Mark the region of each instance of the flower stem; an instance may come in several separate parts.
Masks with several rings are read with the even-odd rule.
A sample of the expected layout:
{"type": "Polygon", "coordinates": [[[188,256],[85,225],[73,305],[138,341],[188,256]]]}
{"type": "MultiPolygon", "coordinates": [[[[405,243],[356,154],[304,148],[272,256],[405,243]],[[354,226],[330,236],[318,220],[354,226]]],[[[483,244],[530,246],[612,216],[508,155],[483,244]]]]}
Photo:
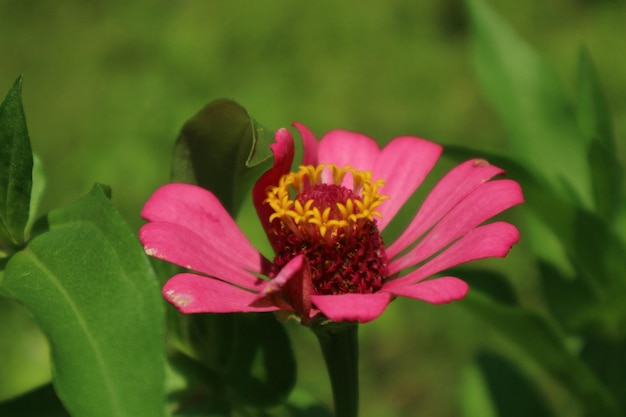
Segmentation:
{"type": "Polygon", "coordinates": [[[312,328],[319,341],[331,382],[336,417],[358,417],[359,388],[358,383],[358,322],[329,322],[329,323],[313,325],[312,328]]]}

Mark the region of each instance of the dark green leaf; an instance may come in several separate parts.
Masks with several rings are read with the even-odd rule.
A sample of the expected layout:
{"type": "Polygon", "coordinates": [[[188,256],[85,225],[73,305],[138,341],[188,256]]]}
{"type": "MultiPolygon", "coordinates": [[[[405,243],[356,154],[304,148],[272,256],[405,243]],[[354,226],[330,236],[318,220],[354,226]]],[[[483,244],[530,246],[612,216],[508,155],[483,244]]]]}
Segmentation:
{"type": "Polygon", "coordinates": [[[236,316],[234,352],[231,357],[226,377],[229,384],[235,395],[235,403],[251,405],[257,407],[266,407],[276,405],[286,400],[295,384],[296,373],[295,362],[290,343],[284,328],[270,312],[263,314],[241,314],[236,316]]]}
{"type": "Polygon", "coordinates": [[[492,352],[479,352],[477,360],[484,376],[499,416],[506,417],[546,417],[554,415],[548,408],[545,400],[532,382],[507,358],[492,352]]]}
{"type": "Polygon", "coordinates": [[[514,289],[510,283],[503,275],[493,271],[458,267],[448,271],[450,275],[461,277],[465,281],[470,285],[470,288],[479,290],[493,299],[508,305],[517,305],[517,296],[514,289]]]}
{"type": "Polygon", "coordinates": [[[582,210],[578,210],[574,224],[575,234],[572,251],[573,262],[578,266],[585,278],[590,279],[593,285],[604,291],[614,291],[621,288],[626,288],[626,247],[607,224],[597,216],[582,210]]]}
{"type": "Polygon", "coordinates": [[[566,348],[563,338],[545,317],[529,309],[505,305],[492,300],[479,292],[473,289],[464,300],[462,305],[494,327],[504,336],[521,349],[542,368],[569,389],[573,396],[578,399],[588,414],[609,417],[621,415],[618,405],[607,389],[581,360],[566,348]]]}
{"type": "Polygon", "coordinates": [[[159,289],[150,265],[137,240],[106,197],[102,187],[95,187],[90,193],[69,207],[51,212],[47,217],[49,230],[32,239],[24,250],[15,254],[8,263],[3,283],[7,292],[29,309],[50,341],[54,368],[53,380],[57,393],[73,417],[152,417],[164,415],[164,400],[163,310],[159,289]]]}
{"type": "Polygon", "coordinates": [[[228,417],[232,416],[232,408],[225,393],[225,386],[221,377],[210,370],[203,364],[183,354],[173,354],[169,362],[170,366],[169,385],[168,405],[174,416],[197,417],[217,416],[228,417]],[[173,384],[174,379],[178,381],[173,384]]]}
{"type": "Polygon", "coordinates": [[[563,272],[546,262],[539,260],[539,268],[542,287],[545,298],[552,314],[567,331],[574,332],[585,333],[589,325],[597,326],[598,322],[590,323],[584,319],[584,314],[596,304],[599,302],[599,295],[589,285],[586,280],[578,278],[566,276],[563,272]]]}
{"type": "Polygon", "coordinates": [[[592,210],[594,204],[590,179],[591,175],[587,162],[587,149],[577,125],[574,109],[567,99],[555,74],[525,41],[519,37],[508,24],[481,0],[467,0],[473,32],[475,65],[478,77],[484,91],[501,117],[509,136],[512,155],[526,166],[540,182],[547,184],[565,200],[592,210]]]}
{"type": "Polygon", "coordinates": [[[172,181],[194,183],[212,191],[231,213],[235,213],[245,197],[249,193],[253,183],[267,168],[272,154],[269,146],[273,141],[273,134],[253,120],[244,108],[234,101],[222,99],[210,103],[184,125],[175,145],[172,173],[172,181]]]}
{"type": "Polygon", "coordinates": [[[6,402],[0,403],[0,415],[9,417],[70,417],[69,413],[66,411],[51,385],[45,385],[18,397],[10,400],[6,402]]]}
{"type": "Polygon", "coordinates": [[[294,385],[296,376],[295,361],[287,333],[284,328],[272,314],[197,314],[181,316],[172,321],[170,328],[176,332],[174,338],[177,348],[196,361],[196,368],[201,368],[204,375],[203,385],[212,387],[208,392],[212,393],[211,401],[227,400],[232,402],[233,408],[243,405],[261,408],[277,405],[286,399],[294,385]]]}
{"type": "Polygon", "coordinates": [[[29,216],[30,199],[32,182],[33,159],[21,97],[22,76],[20,76],[16,81],[0,106],[0,244],[12,248],[19,247],[24,241],[24,232],[29,216]]]}
{"type": "Polygon", "coordinates": [[[622,409],[626,409],[626,385],[624,382],[626,379],[626,337],[619,340],[609,340],[595,337],[587,339],[582,354],[583,358],[612,392],[614,396],[620,403],[622,409]]]}
{"type": "Polygon", "coordinates": [[[589,164],[591,168],[593,190],[598,211],[607,221],[611,221],[617,213],[622,199],[623,169],[617,157],[610,112],[602,91],[598,77],[590,55],[587,49],[583,49],[580,55],[578,85],[578,106],[577,110],[578,124],[589,149],[589,164]]]}

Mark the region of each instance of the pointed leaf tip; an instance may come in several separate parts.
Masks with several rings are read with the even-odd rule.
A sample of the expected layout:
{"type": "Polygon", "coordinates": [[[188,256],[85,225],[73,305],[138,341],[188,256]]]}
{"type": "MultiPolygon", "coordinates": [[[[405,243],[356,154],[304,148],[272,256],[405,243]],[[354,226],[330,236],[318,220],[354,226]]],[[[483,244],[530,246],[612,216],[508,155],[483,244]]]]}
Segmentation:
{"type": "Polygon", "coordinates": [[[0,241],[2,246],[15,249],[24,243],[26,226],[29,217],[32,182],[33,158],[21,96],[22,76],[19,76],[0,105],[0,241]]]}

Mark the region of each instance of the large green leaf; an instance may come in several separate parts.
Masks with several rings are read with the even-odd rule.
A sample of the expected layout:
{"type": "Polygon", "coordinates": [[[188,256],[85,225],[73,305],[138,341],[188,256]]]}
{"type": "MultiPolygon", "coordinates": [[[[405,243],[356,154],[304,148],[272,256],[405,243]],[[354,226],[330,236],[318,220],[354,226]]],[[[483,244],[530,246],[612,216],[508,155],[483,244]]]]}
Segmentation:
{"type": "Polygon", "coordinates": [[[526,353],[531,359],[547,372],[562,383],[582,405],[586,411],[587,415],[595,415],[609,417],[621,415],[617,403],[606,388],[583,362],[566,347],[563,338],[546,318],[538,313],[526,308],[502,304],[491,299],[473,289],[464,300],[462,305],[497,329],[500,334],[507,338],[526,353]]]}
{"type": "Polygon", "coordinates": [[[211,102],[184,124],[175,146],[171,180],[196,184],[212,191],[232,214],[236,212],[247,194],[249,194],[252,184],[268,166],[272,154],[269,146],[273,141],[273,134],[253,120],[246,110],[239,104],[230,100],[222,99],[211,102]]]}
{"type": "Polygon", "coordinates": [[[15,82],[0,106],[0,244],[12,248],[19,247],[24,241],[24,231],[29,217],[30,199],[32,183],[33,158],[21,98],[22,77],[20,76],[15,82]]]}
{"type": "Polygon", "coordinates": [[[47,217],[47,230],[30,241],[25,249],[15,254],[8,263],[3,282],[6,291],[29,309],[50,341],[53,364],[53,382],[59,396],[73,417],[156,417],[164,414],[164,390],[163,315],[161,298],[153,272],[134,234],[129,230],[100,187],[96,186],[90,193],[69,207],[51,212],[47,217]]]}
{"type": "Polygon", "coordinates": [[[590,172],[587,162],[587,148],[577,125],[575,111],[565,94],[556,75],[534,51],[531,47],[518,36],[509,25],[481,0],[467,0],[473,32],[475,66],[479,80],[484,91],[501,117],[509,136],[512,155],[521,162],[542,182],[547,184],[566,200],[590,209],[594,206],[590,172]]]}

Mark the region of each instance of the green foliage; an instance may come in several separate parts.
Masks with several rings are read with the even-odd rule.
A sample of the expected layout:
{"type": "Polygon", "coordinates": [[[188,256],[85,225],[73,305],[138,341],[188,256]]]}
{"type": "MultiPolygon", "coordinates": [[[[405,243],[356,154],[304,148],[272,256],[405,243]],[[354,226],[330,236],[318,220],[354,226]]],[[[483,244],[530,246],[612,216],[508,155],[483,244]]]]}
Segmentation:
{"type": "Polygon", "coordinates": [[[555,415],[549,410],[545,399],[531,380],[525,376],[511,360],[496,353],[483,351],[478,353],[477,362],[485,378],[487,386],[493,394],[493,400],[499,416],[514,417],[547,417],[555,415]]]}
{"type": "MultiPolygon", "coordinates": [[[[449,85],[449,69],[462,67],[454,36],[462,40],[463,22],[455,2],[442,2],[442,9],[430,6],[368,5],[373,20],[364,22],[356,37],[340,13],[329,14],[324,5],[282,5],[273,24],[255,14],[267,5],[250,5],[244,13],[218,5],[204,6],[222,27],[198,18],[198,25],[214,30],[199,37],[187,30],[191,7],[167,5],[163,10],[176,18],[159,34],[135,17],[144,12],[141,6],[112,6],[115,12],[127,12],[134,31],[145,25],[151,35],[129,41],[126,33],[108,42],[69,42],[88,76],[115,93],[110,95],[100,88],[76,88],[63,99],[87,109],[81,116],[61,98],[50,113],[47,94],[41,95],[50,118],[63,127],[61,134],[41,135],[45,167],[67,166],[67,175],[53,184],[52,200],[62,201],[93,174],[121,179],[119,206],[141,206],[139,195],[152,187],[150,173],[165,165],[154,149],[166,148],[167,131],[209,94],[236,95],[280,122],[303,115],[326,128],[336,123],[375,134],[406,131],[446,141],[479,128],[472,138],[494,134],[467,109],[475,102],[464,83],[449,85]],[[415,48],[418,38],[448,58],[416,66],[404,60],[430,52],[415,48]],[[449,27],[435,31],[413,19],[414,6],[430,21],[435,12],[449,27]],[[76,146],[73,137],[86,138],[97,144],[92,160],[76,146]],[[358,65],[373,56],[399,64],[388,70],[376,65],[358,65]],[[325,21],[325,30],[306,33],[307,19],[325,21]],[[143,147],[137,139],[164,138],[158,146],[143,147]],[[175,103],[160,113],[148,103],[175,103]],[[109,150],[111,137],[120,137],[117,150],[109,150]],[[66,157],[75,152],[85,160],[77,163],[66,157]],[[128,96],[128,78],[138,93],[128,96]],[[299,16],[299,25],[283,24],[295,16],[299,16]],[[106,84],[92,74],[109,74],[106,84]],[[101,157],[104,149],[116,160],[101,157]],[[96,99],[84,94],[93,89],[96,99]],[[185,27],[184,37],[175,28],[185,27]]],[[[157,285],[177,271],[157,262],[157,279],[135,239],[99,186],[71,206],[56,210],[34,224],[45,180],[40,162],[32,156],[22,103],[20,76],[0,107],[0,293],[18,300],[29,310],[50,340],[54,367],[53,383],[0,404],[0,416],[163,416],[167,399],[169,413],[176,416],[330,416],[311,393],[295,388],[295,359],[284,327],[271,315],[183,315],[167,306],[168,362],[162,343],[163,311],[157,285]]],[[[507,130],[511,148],[498,153],[449,146],[446,153],[454,159],[481,156],[506,169],[510,177],[521,182],[526,199],[522,243],[532,253],[526,254],[524,283],[514,283],[492,271],[456,271],[470,282],[471,292],[462,305],[487,323],[514,348],[505,356],[479,355],[471,368],[463,414],[497,416],[558,414],[518,365],[528,362],[562,386],[586,415],[617,416],[626,409],[624,350],[626,346],[626,203],[620,145],[590,53],[585,48],[580,55],[574,101],[569,99],[553,69],[482,0],[467,0],[474,45],[474,59],[480,83],[507,130]],[[528,285],[533,303],[545,301],[545,313],[526,306],[529,294],[519,296],[517,286],[528,285]],[[532,288],[535,269],[542,286],[532,288]]],[[[258,125],[241,105],[227,99],[208,104],[185,124],[176,143],[171,179],[199,184],[215,193],[234,216],[254,214],[245,198],[253,182],[271,162],[271,132],[258,125]]],[[[411,414],[428,402],[443,404],[438,395],[416,396],[413,390],[403,391],[410,363],[393,360],[393,346],[406,343],[417,315],[387,313],[377,324],[392,336],[386,341],[374,336],[363,356],[380,361],[366,367],[372,376],[363,400],[393,414],[391,404],[411,414]],[[394,374],[394,383],[385,387],[379,382],[384,374],[394,374]]],[[[421,315],[419,329],[431,327],[434,343],[459,342],[462,325],[440,328],[439,307],[427,320],[421,315]]],[[[422,354],[410,364],[432,377],[432,392],[451,392],[437,389],[445,372],[422,354]]],[[[73,27],[72,16],[98,37],[98,19],[85,19],[77,7],[75,14],[61,13],[60,27],[73,27]]],[[[22,6],[1,8],[6,20],[0,27],[4,34],[18,33],[12,18],[22,6]]],[[[63,65],[62,74],[52,66],[52,78],[63,86],[75,81],[63,65]]],[[[37,61],[50,50],[57,60],[57,48],[37,48],[37,61]]],[[[354,3],[337,5],[351,20],[354,3]]],[[[126,221],[138,222],[135,209],[126,221]]],[[[44,2],[42,7],[59,8],[56,3],[44,2]]]]}
{"type": "Polygon", "coordinates": [[[0,414],[5,416],[18,417],[70,417],[57,396],[52,386],[49,384],[38,388],[18,397],[6,402],[0,403],[0,414]]]}
{"type": "MultiPolygon", "coordinates": [[[[626,257],[626,245],[617,229],[617,216],[624,210],[623,169],[617,155],[610,115],[589,53],[584,49],[580,57],[576,104],[570,102],[553,72],[533,50],[492,10],[480,0],[468,0],[475,43],[474,57],[478,75],[485,92],[499,113],[508,132],[511,145],[510,156],[494,155],[493,162],[510,169],[509,173],[521,182],[530,218],[525,233],[531,240],[546,302],[553,317],[548,317],[508,300],[497,301],[483,294],[494,294],[492,282],[469,295],[464,305],[494,327],[545,371],[567,388],[588,415],[619,416],[625,407],[623,387],[624,369],[621,365],[626,334],[626,268],[623,261],[626,257]],[[580,352],[568,349],[566,334],[575,336],[584,347],[580,352]]],[[[496,401],[507,395],[494,384],[490,390],[496,401]]],[[[469,150],[457,148],[450,154],[467,156],[469,150]]]]}
{"type": "Polygon", "coordinates": [[[478,78],[486,94],[499,114],[507,131],[512,154],[521,162],[543,183],[549,186],[567,201],[573,201],[588,209],[593,207],[590,173],[587,163],[585,142],[577,128],[574,109],[567,99],[560,82],[554,73],[525,41],[519,38],[506,23],[481,0],[468,0],[474,41],[474,57],[478,78]]]}
{"type": "MultiPolygon", "coordinates": [[[[271,315],[180,315],[172,308],[170,312],[170,326],[174,331],[172,339],[176,346],[204,367],[209,378],[204,378],[200,385],[211,386],[218,391],[217,395],[207,397],[208,403],[220,403],[228,410],[239,407],[267,408],[283,402],[294,387],[296,378],[295,361],[288,337],[283,326],[271,315]]],[[[213,192],[233,215],[238,212],[256,179],[268,168],[272,155],[269,145],[273,142],[273,133],[257,123],[242,106],[233,101],[221,99],[211,102],[185,123],[176,142],[172,168],[172,181],[186,182],[198,185],[213,192]]],[[[187,409],[183,402],[179,412],[187,409]]]]}
{"type": "Polygon", "coordinates": [[[172,173],[172,180],[196,184],[212,191],[230,212],[236,212],[254,182],[268,167],[263,162],[268,161],[272,155],[269,146],[273,141],[273,134],[253,120],[245,109],[234,101],[222,99],[209,103],[184,125],[175,145],[172,173]]]}
{"type": "Polygon", "coordinates": [[[107,198],[102,188],[96,185],[90,193],[69,207],[53,211],[46,218],[47,230],[30,241],[24,250],[15,254],[8,263],[2,284],[8,294],[21,302],[30,310],[50,341],[54,367],[54,384],[57,392],[72,416],[158,416],[164,413],[164,370],[162,305],[152,270],[138,242],[107,198]]]}
{"type": "Polygon", "coordinates": [[[29,218],[32,181],[33,159],[21,98],[22,77],[20,76],[15,82],[0,106],[0,250],[11,251],[23,244],[26,225],[29,218]]]}
{"type": "Polygon", "coordinates": [[[506,337],[521,349],[541,367],[547,372],[559,379],[562,384],[568,387],[591,415],[620,416],[617,405],[607,390],[582,360],[568,350],[563,337],[545,317],[538,313],[527,308],[502,304],[488,298],[474,290],[464,299],[464,306],[497,329],[499,333],[506,337]]]}

